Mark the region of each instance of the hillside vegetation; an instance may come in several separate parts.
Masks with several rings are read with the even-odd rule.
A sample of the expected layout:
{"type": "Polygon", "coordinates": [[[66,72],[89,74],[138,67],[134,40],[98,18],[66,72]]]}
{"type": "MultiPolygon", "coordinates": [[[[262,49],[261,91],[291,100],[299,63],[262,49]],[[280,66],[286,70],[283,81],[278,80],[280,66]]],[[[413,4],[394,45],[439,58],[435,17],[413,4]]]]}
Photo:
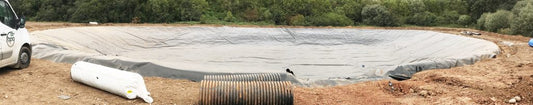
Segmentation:
{"type": "Polygon", "coordinates": [[[207,24],[231,24],[238,23],[276,25],[329,26],[345,26],[360,25],[383,26],[400,26],[405,25],[428,26],[467,27],[508,34],[517,34],[532,37],[533,33],[533,0],[9,0],[19,15],[23,15],[33,21],[50,21],[83,22],[95,21],[106,23],[166,23],[187,22],[207,24]]]}

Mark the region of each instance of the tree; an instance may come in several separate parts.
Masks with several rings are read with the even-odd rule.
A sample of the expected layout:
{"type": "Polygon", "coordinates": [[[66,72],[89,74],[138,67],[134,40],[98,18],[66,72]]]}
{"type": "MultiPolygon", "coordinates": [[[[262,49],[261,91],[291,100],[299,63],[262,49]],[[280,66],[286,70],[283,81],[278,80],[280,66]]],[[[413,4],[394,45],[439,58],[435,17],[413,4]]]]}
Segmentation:
{"type": "MultiPolygon", "coordinates": [[[[175,5],[177,5],[172,7],[175,8],[179,8],[175,11],[177,12],[177,16],[176,16],[179,20],[177,21],[196,21],[200,20],[201,15],[203,14],[208,6],[208,3],[204,0],[176,0],[175,5]]],[[[168,14],[172,14],[170,11],[168,14]]]]}
{"type": "Polygon", "coordinates": [[[523,1],[518,1],[514,6],[512,10],[512,12],[516,15],[518,15],[524,7],[525,7],[529,4],[533,4],[533,0],[521,0],[523,1]]]}
{"type": "Polygon", "coordinates": [[[14,10],[16,11],[18,16],[25,16],[31,19],[31,18],[35,17],[35,16],[37,12],[40,8],[42,0],[10,0],[11,5],[12,5],[14,10]]]}
{"type": "MultiPolygon", "coordinates": [[[[291,5],[289,4],[293,4],[289,2],[291,0],[272,0],[276,2],[274,3],[270,6],[270,10],[269,11],[271,15],[272,21],[274,21],[275,24],[280,25],[285,25],[287,24],[287,20],[288,16],[292,16],[290,14],[294,13],[296,11],[291,9],[294,9],[292,8],[286,7],[291,5]]],[[[264,14],[266,14],[265,12],[264,14]]]]}
{"type": "Polygon", "coordinates": [[[295,16],[292,16],[289,20],[289,25],[300,26],[307,25],[305,19],[305,17],[303,15],[299,14],[295,16]]]}
{"type": "Polygon", "coordinates": [[[261,13],[260,18],[261,21],[272,21],[273,18],[272,17],[273,14],[271,13],[269,9],[265,8],[261,8],[258,10],[262,12],[259,13],[261,13]]]}
{"type": "Polygon", "coordinates": [[[378,4],[373,4],[375,5],[371,5],[365,6],[362,10],[363,22],[366,24],[370,25],[383,26],[398,26],[398,23],[394,16],[389,12],[387,8],[378,4]]]}
{"type": "Polygon", "coordinates": [[[511,20],[513,16],[512,12],[505,10],[498,10],[497,12],[489,14],[485,19],[485,23],[484,24],[485,30],[486,30],[494,32],[498,31],[499,29],[508,28],[510,27],[510,20],[511,20]]]}
{"type": "Polygon", "coordinates": [[[458,24],[465,26],[466,26],[470,25],[471,21],[471,17],[468,15],[460,15],[458,21],[457,19],[458,24]]]}
{"type": "MultiPolygon", "coordinates": [[[[421,0],[408,0],[409,13],[418,13],[424,12],[426,11],[426,7],[423,1],[421,0]]],[[[411,14],[407,14],[409,15],[411,14]]]]}
{"type": "Polygon", "coordinates": [[[354,21],[354,24],[358,22],[361,22],[362,20],[361,12],[364,5],[364,3],[363,2],[359,2],[352,0],[339,0],[338,5],[340,5],[335,8],[335,12],[338,14],[343,14],[347,17],[354,21]]]}
{"type": "MultiPolygon", "coordinates": [[[[39,7],[38,11],[35,12],[35,17],[33,17],[33,19],[41,21],[65,21],[69,19],[70,17],[71,12],[69,10],[73,5],[74,1],[66,0],[41,0],[40,3],[41,3],[39,7]]],[[[26,13],[28,12],[26,11],[25,11],[26,13]]]]}
{"type": "Polygon", "coordinates": [[[235,22],[236,20],[236,19],[233,15],[231,11],[228,11],[226,14],[225,18],[222,20],[229,22],[235,22]]]}
{"type": "Polygon", "coordinates": [[[305,7],[304,10],[300,10],[304,12],[303,14],[308,14],[303,16],[319,16],[329,12],[333,11],[333,7],[331,3],[331,0],[303,0],[309,2],[303,7],[305,7]]]}
{"type": "Polygon", "coordinates": [[[76,8],[71,8],[71,11],[73,11],[72,16],[69,20],[73,22],[85,22],[94,21],[101,22],[108,21],[103,17],[107,14],[101,14],[103,13],[107,13],[102,9],[103,7],[103,5],[97,0],[79,0],[74,3],[75,7],[76,8]]]}
{"type": "Polygon", "coordinates": [[[171,5],[169,0],[148,0],[144,6],[145,15],[140,18],[142,18],[147,19],[144,21],[148,22],[165,23],[166,23],[170,22],[175,19],[175,15],[168,14],[165,12],[170,12],[175,13],[174,9],[171,9],[171,5]]]}
{"type": "Polygon", "coordinates": [[[452,24],[457,24],[457,22],[456,22],[458,19],[460,15],[457,11],[453,11],[445,10],[441,15],[437,17],[437,24],[445,25],[452,24]]]}
{"type": "Polygon", "coordinates": [[[510,10],[512,7],[518,0],[466,0],[468,5],[469,8],[470,6],[469,12],[474,19],[479,18],[480,18],[481,15],[486,12],[495,12],[495,11],[500,9],[503,10],[510,10]]]}
{"type": "Polygon", "coordinates": [[[200,23],[205,24],[211,24],[216,23],[221,21],[215,16],[214,16],[212,12],[211,13],[207,13],[202,15],[200,18],[200,23]]]}
{"type": "Polygon", "coordinates": [[[485,30],[485,26],[486,18],[490,13],[483,13],[477,21],[476,27],[478,28],[476,29],[485,30]]]}
{"type": "Polygon", "coordinates": [[[362,24],[380,26],[397,26],[403,24],[409,24],[425,26],[440,25],[469,25],[476,22],[477,28],[493,31],[507,32],[507,31],[519,34],[527,33],[529,21],[528,13],[525,9],[528,5],[533,4],[533,0],[9,0],[19,15],[25,15],[29,20],[40,21],[58,21],[81,22],[95,21],[102,22],[128,23],[134,20],[136,22],[167,23],[185,21],[200,21],[200,23],[221,23],[221,21],[236,22],[262,22],[270,24],[283,25],[328,25],[341,26],[357,24],[362,24]],[[505,17],[507,12],[497,12],[497,10],[504,10],[513,11],[511,17],[505,17]],[[501,22],[508,18],[514,18],[514,21],[507,21],[507,24],[501,22]]]}
{"type": "Polygon", "coordinates": [[[330,12],[310,19],[312,24],[318,26],[348,26],[353,25],[353,21],[349,18],[344,15],[339,14],[332,12],[330,12]]]}
{"type": "Polygon", "coordinates": [[[523,7],[518,10],[519,12],[517,16],[512,22],[511,20],[511,33],[514,34],[520,34],[524,36],[531,37],[533,37],[533,3],[528,3],[527,5],[523,7]]]}
{"type": "Polygon", "coordinates": [[[250,8],[246,10],[245,9],[243,16],[244,19],[248,21],[255,21],[259,20],[259,16],[260,16],[258,9],[252,8],[254,9],[250,8]]]}
{"type": "Polygon", "coordinates": [[[138,17],[139,18],[142,14],[143,13],[139,13],[141,9],[141,7],[137,5],[144,3],[142,2],[145,0],[108,0],[104,1],[98,0],[99,3],[101,8],[97,8],[102,13],[97,13],[97,14],[102,15],[104,21],[100,21],[103,22],[126,23],[127,23],[131,22],[134,17],[138,17]]]}
{"type": "Polygon", "coordinates": [[[408,23],[410,24],[417,25],[426,26],[430,26],[435,25],[435,23],[437,16],[430,12],[426,11],[425,12],[417,13],[416,13],[411,17],[408,19],[408,23]]]}

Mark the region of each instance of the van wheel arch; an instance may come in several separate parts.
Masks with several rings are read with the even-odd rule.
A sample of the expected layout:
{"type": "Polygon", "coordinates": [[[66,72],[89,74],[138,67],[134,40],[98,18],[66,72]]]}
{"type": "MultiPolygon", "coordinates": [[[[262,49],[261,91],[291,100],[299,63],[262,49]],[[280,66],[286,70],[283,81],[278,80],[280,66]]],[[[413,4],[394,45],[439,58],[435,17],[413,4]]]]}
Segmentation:
{"type": "Polygon", "coordinates": [[[18,62],[12,67],[14,68],[21,69],[29,67],[29,66],[31,62],[31,53],[32,55],[31,45],[30,45],[26,43],[21,47],[21,49],[19,51],[18,56],[16,61],[18,62]]]}

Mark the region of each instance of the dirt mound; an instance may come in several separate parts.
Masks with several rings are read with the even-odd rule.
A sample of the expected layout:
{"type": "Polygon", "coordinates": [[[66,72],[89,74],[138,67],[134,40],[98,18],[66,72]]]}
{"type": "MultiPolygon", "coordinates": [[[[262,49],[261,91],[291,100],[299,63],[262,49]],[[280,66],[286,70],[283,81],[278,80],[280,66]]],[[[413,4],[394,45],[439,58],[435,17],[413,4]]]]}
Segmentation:
{"type": "MultiPolygon", "coordinates": [[[[35,59],[33,59],[29,68],[18,70],[7,68],[2,68],[0,71],[0,91],[0,103],[7,104],[7,103],[18,104],[90,104],[146,104],[143,100],[139,99],[133,100],[128,100],[110,93],[75,82],[70,77],[70,70],[71,64],[61,63],[55,63],[50,61],[35,59]],[[64,100],[57,97],[63,95],[70,96],[70,99],[64,100]]],[[[155,77],[145,77],[146,85],[155,101],[158,104],[193,104],[195,103],[199,93],[199,83],[186,80],[178,80],[155,77]]]]}

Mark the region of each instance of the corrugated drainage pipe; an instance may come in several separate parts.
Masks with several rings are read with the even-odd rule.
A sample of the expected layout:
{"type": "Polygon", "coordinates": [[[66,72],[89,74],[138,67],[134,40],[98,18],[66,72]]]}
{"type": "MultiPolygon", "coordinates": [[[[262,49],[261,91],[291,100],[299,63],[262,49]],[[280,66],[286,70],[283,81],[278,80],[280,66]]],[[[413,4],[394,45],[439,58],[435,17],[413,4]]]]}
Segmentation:
{"type": "Polygon", "coordinates": [[[289,81],[221,81],[201,80],[200,99],[199,105],[293,105],[293,92],[292,94],[293,87],[289,81]]]}
{"type": "Polygon", "coordinates": [[[281,73],[255,73],[251,74],[246,74],[228,75],[206,75],[204,76],[204,80],[223,81],[281,81],[282,79],[281,73]]]}

